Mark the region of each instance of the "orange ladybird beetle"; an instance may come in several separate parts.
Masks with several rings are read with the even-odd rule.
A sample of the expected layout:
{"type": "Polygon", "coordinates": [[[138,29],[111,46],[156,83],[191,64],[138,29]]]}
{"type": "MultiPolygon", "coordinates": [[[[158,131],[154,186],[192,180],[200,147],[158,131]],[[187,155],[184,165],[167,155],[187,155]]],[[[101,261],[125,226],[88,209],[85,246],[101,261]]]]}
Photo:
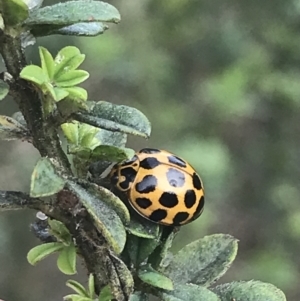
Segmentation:
{"type": "Polygon", "coordinates": [[[193,167],[184,160],[167,151],[149,148],[144,148],[135,154],[133,158],[115,165],[112,169],[109,175],[112,184],[119,190],[125,192],[132,207],[142,216],[152,221],[160,224],[176,226],[186,224],[194,220],[200,216],[203,210],[204,204],[204,188],[200,177],[195,171],[193,167]]]}

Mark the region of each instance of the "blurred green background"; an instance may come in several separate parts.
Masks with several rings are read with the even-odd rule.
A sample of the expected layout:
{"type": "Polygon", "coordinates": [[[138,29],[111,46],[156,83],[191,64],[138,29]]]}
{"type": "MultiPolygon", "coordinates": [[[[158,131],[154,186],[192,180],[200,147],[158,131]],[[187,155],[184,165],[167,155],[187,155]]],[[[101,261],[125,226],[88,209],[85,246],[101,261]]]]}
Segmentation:
{"type": "MultiPolygon", "coordinates": [[[[206,188],[206,205],[202,217],[192,224],[183,227],[175,242],[174,250],[205,235],[216,233],[229,233],[240,240],[238,256],[230,270],[219,282],[256,279],[273,283],[285,292],[289,301],[300,301],[300,123],[300,0],[254,0],[250,1],[234,0],[176,0],[170,1],[148,0],[127,0],[123,1],[108,1],[120,10],[123,21],[118,25],[112,25],[104,35],[94,38],[74,38],[55,36],[39,39],[36,45],[27,49],[29,62],[39,63],[37,45],[45,46],[55,55],[59,49],[66,45],[77,45],[86,56],[83,68],[90,72],[90,77],[84,86],[89,92],[89,98],[93,100],[104,100],[136,107],[146,114],[152,123],[152,137],[148,140],[133,137],[129,139],[129,146],[138,149],[146,146],[167,149],[188,160],[198,171],[202,177],[206,188]]],[[[1,212],[0,219],[0,298],[6,301],[37,300],[61,300],[63,295],[71,292],[64,284],[69,277],[62,276],[55,266],[55,255],[32,268],[27,262],[25,257],[29,249],[38,243],[29,230],[29,225],[36,213],[31,211],[1,212]]],[[[31,171],[38,157],[37,151],[30,145],[24,142],[6,142],[0,141],[0,190],[28,190],[31,171]]],[[[17,109],[11,98],[0,102],[0,114],[12,115],[17,109]]],[[[85,282],[85,271],[79,266],[80,273],[77,278],[85,282]]],[[[55,2],[45,1],[46,6],[55,2]]]]}

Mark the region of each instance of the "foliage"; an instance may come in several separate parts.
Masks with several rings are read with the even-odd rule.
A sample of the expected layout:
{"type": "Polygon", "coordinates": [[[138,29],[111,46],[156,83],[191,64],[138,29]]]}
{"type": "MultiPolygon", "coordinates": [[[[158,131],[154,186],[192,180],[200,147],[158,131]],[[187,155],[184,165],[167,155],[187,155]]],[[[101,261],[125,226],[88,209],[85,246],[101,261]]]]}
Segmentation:
{"type": "MultiPolygon", "coordinates": [[[[66,295],[65,299],[86,301],[95,299],[95,292],[99,300],[147,300],[151,294],[167,301],[186,300],[286,300],[284,294],[274,286],[256,281],[230,283],[211,287],[229,268],[237,254],[237,240],[229,235],[222,234],[206,236],[184,247],[174,256],[169,250],[177,229],[159,226],[140,219],[129,212],[120,199],[108,190],[104,181],[98,186],[85,180],[87,173],[87,166],[100,160],[104,163],[119,162],[133,156],[133,150],[124,147],[129,133],[147,138],[150,134],[150,124],[146,116],[135,108],[112,104],[108,102],[88,100],[87,90],[76,86],[87,79],[89,74],[84,70],[77,69],[85,57],[76,47],[70,46],[61,49],[54,59],[46,48],[40,47],[41,66],[26,64],[22,48],[21,35],[29,32],[34,37],[58,33],[91,36],[95,34],[94,25],[98,26],[98,34],[103,33],[105,27],[102,22],[120,22],[120,15],[115,7],[99,1],[71,1],[42,8],[33,0],[27,4],[20,0],[0,1],[0,9],[3,22],[0,27],[0,51],[10,76],[0,87],[0,95],[13,94],[26,122],[26,126],[11,117],[1,116],[0,131],[2,139],[23,139],[29,141],[39,150],[41,157],[33,171],[31,179],[30,195],[23,194],[24,202],[11,198],[14,194],[7,192],[0,202],[2,208],[28,207],[42,212],[48,216],[47,222],[35,232],[42,239],[41,233],[48,232],[48,241],[28,252],[28,260],[32,265],[55,252],[59,252],[57,265],[61,272],[70,275],[76,273],[76,253],[82,257],[90,274],[88,290],[79,283],[71,280],[66,283],[78,294],[66,295]],[[68,157],[61,146],[60,128],[68,142],[68,157]],[[15,53],[9,52],[13,48],[15,53]]],[[[220,89],[228,86],[228,82],[220,83],[220,89]]],[[[214,91],[208,83],[207,88],[210,95],[214,91]]]]}

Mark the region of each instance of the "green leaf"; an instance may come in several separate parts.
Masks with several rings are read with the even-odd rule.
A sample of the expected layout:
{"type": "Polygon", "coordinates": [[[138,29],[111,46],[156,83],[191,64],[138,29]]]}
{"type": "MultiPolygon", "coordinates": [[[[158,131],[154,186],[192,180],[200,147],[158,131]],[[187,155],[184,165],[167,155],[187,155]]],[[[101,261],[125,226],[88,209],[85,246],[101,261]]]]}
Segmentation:
{"type": "Polygon", "coordinates": [[[32,138],[27,128],[14,119],[10,117],[2,115],[0,115],[0,139],[7,140],[13,140],[20,139],[24,140],[31,141],[32,138]]]}
{"type": "Polygon", "coordinates": [[[129,296],[133,291],[134,287],[134,282],[133,277],[131,272],[122,260],[111,252],[110,254],[110,258],[112,262],[118,276],[122,289],[122,290],[125,294],[129,296]]]}
{"type": "Polygon", "coordinates": [[[74,24],[69,26],[61,27],[61,25],[56,26],[54,25],[35,25],[31,26],[31,32],[35,37],[51,35],[56,34],[62,35],[79,36],[96,36],[100,34],[102,34],[108,29],[107,25],[100,22],[93,22],[89,23],[80,23],[74,24]]]}
{"type": "Polygon", "coordinates": [[[54,89],[48,90],[50,91],[53,98],[56,102],[58,102],[62,100],[68,96],[69,94],[69,92],[65,89],[57,87],[52,88],[54,89]]]}
{"type": "Polygon", "coordinates": [[[92,158],[98,160],[105,160],[115,162],[119,162],[124,160],[131,159],[135,155],[135,151],[129,148],[121,148],[109,145],[98,145],[92,152],[92,158]]]}
{"type": "Polygon", "coordinates": [[[60,271],[65,274],[68,275],[72,275],[76,273],[76,248],[73,243],[72,245],[63,248],[58,257],[57,261],[57,265],[60,271]]]}
{"type": "Polygon", "coordinates": [[[94,300],[88,297],[84,297],[76,294],[69,294],[71,295],[66,295],[64,298],[64,300],[79,301],[94,301],[94,300]]]}
{"type": "Polygon", "coordinates": [[[115,211],[113,210],[106,204],[84,189],[80,186],[74,183],[69,181],[68,186],[78,197],[89,213],[93,219],[97,228],[110,245],[116,254],[120,254],[124,248],[126,240],[126,232],[121,220],[115,211]]]}
{"type": "Polygon", "coordinates": [[[68,141],[68,142],[77,146],[81,146],[90,149],[94,149],[98,144],[99,146],[100,141],[95,137],[99,130],[98,128],[86,124],[82,124],[77,122],[72,122],[74,123],[66,123],[61,125],[62,130],[68,141]]]}
{"type": "Polygon", "coordinates": [[[70,1],[63,3],[59,3],[51,6],[47,6],[37,10],[31,12],[29,18],[24,22],[29,28],[35,25],[48,25],[59,26],[64,27],[70,25],[85,22],[112,22],[116,23],[120,21],[120,15],[117,9],[111,5],[107,3],[99,1],[91,1],[80,0],[76,1],[70,1]]]}
{"type": "Polygon", "coordinates": [[[46,75],[41,67],[34,65],[29,65],[22,69],[21,74],[20,72],[20,77],[35,84],[40,87],[42,87],[48,80],[47,75],[46,75]]]}
{"type": "Polygon", "coordinates": [[[86,55],[82,54],[81,54],[80,50],[76,47],[72,46],[69,46],[62,48],[58,53],[54,60],[55,64],[55,68],[54,77],[55,80],[65,74],[78,68],[80,64],[84,61],[86,55]]]}
{"type": "Polygon", "coordinates": [[[41,66],[44,72],[44,73],[48,75],[48,79],[52,80],[53,79],[54,69],[54,61],[52,56],[49,51],[45,48],[43,47],[39,47],[39,52],[41,60],[41,66]]]}
{"type": "Polygon", "coordinates": [[[69,280],[66,282],[66,286],[70,287],[73,290],[79,295],[85,297],[90,297],[90,296],[84,286],[78,282],[74,280],[69,280]]]}
{"type": "Polygon", "coordinates": [[[105,161],[103,160],[114,162],[118,162],[130,159],[134,156],[135,152],[134,150],[127,148],[119,148],[114,146],[108,145],[100,145],[91,150],[91,149],[84,147],[80,147],[70,148],[69,151],[70,154],[75,154],[81,158],[90,159],[90,161],[101,161],[99,160],[105,161]]]}
{"type": "Polygon", "coordinates": [[[99,295],[99,296],[98,300],[101,301],[111,301],[113,298],[113,294],[112,296],[111,290],[109,285],[108,285],[104,287],[101,291],[99,295]]]}
{"type": "MultiPolygon", "coordinates": [[[[88,96],[87,92],[84,88],[78,87],[66,87],[63,89],[69,93],[68,98],[85,101],[87,100],[87,96],[88,96]]],[[[83,101],[84,105],[84,106],[78,108],[82,108],[87,109],[87,107],[85,103],[83,101]]]]}
{"type": "Polygon", "coordinates": [[[57,86],[62,87],[71,87],[81,83],[86,80],[89,76],[89,74],[87,71],[81,70],[70,70],[70,71],[63,74],[58,77],[55,78],[55,83],[56,81],[57,86]]]}
{"type": "Polygon", "coordinates": [[[216,286],[213,291],[220,296],[220,301],[233,301],[231,300],[242,301],[286,301],[286,298],[283,292],[273,285],[271,284],[253,280],[248,282],[242,281],[229,283],[216,286]]]}
{"type": "Polygon", "coordinates": [[[32,174],[31,178],[30,197],[40,197],[49,196],[54,194],[62,190],[65,184],[65,180],[57,174],[55,168],[50,159],[46,158],[41,158],[36,165],[32,174]]]}
{"type": "Polygon", "coordinates": [[[21,0],[6,0],[0,2],[0,8],[1,14],[3,17],[6,26],[12,26],[20,23],[24,21],[28,16],[28,8],[26,4],[21,0]]]}
{"type": "Polygon", "coordinates": [[[28,262],[32,265],[34,265],[46,257],[55,252],[59,251],[63,249],[63,244],[62,244],[59,242],[50,242],[52,243],[47,243],[40,245],[37,246],[33,248],[28,252],[27,257],[28,262]]]}
{"type": "Polygon", "coordinates": [[[144,282],[152,286],[160,288],[166,290],[173,290],[173,284],[171,280],[162,274],[156,271],[152,268],[150,266],[146,266],[139,270],[138,273],[138,277],[144,282]]]}
{"type": "Polygon", "coordinates": [[[7,95],[9,92],[9,85],[2,80],[0,80],[0,100],[4,99],[7,95]]]}
{"type": "MultiPolygon", "coordinates": [[[[174,291],[165,292],[161,292],[160,295],[160,300],[163,301],[217,301],[221,301],[218,296],[208,289],[207,288],[195,285],[190,284],[188,285],[176,285],[174,291]]],[[[247,301],[246,300],[239,300],[235,300],[238,301],[247,301]]],[[[262,299],[261,301],[267,301],[262,299]]]]}
{"type": "Polygon", "coordinates": [[[67,139],[68,142],[75,145],[79,145],[79,131],[78,126],[79,128],[79,123],[77,122],[73,122],[75,123],[65,123],[61,125],[62,130],[64,134],[67,139]]]}
{"type": "Polygon", "coordinates": [[[70,245],[72,242],[72,237],[69,231],[63,223],[59,221],[55,220],[48,219],[48,223],[50,227],[50,233],[55,236],[58,240],[62,242],[66,245],[70,245]]]}
{"type": "Polygon", "coordinates": [[[91,125],[111,131],[116,131],[128,134],[138,135],[146,138],[149,137],[151,131],[151,127],[150,123],[144,114],[138,110],[134,108],[126,106],[121,105],[117,105],[102,101],[97,102],[87,102],[90,106],[90,112],[76,113],[74,119],[91,125]]]}
{"type": "Polygon", "coordinates": [[[172,279],[175,283],[179,283],[183,284],[188,283],[192,283],[202,285],[207,285],[219,279],[228,269],[235,258],[237,253],[237,240],[230,235],[220,234],[214,234],[216,235],[207,236],[191,243],[181,249],[173,258],[168,267],[164,270],[164,274],[172,279]]]}
{"type": "Polygon", "coordinates": [[[94,276],[92,273],[89,275],[88,284],[88,293],[90,298],[93,298],[95,293],[95,285],[94,276]]]}

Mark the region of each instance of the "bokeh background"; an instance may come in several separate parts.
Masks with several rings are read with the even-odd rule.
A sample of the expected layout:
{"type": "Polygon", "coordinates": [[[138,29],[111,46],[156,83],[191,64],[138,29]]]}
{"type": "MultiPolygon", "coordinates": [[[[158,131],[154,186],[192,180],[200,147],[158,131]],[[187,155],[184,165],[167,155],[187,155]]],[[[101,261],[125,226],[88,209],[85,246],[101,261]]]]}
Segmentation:
{"type": "MultiPolygon", "coordinates": [[[[122,21],[119,25],[112,25],[104,35],[93,38],[74,38],[54,36],[39,39],[37,44],[27,49],[28,61],[39,63],[37,45],[44,45],[55,55],[59,49],[67,45],[76,45],[87,57],[82,67],[90,72],[90,77],[84,86],[89,92],[89,98],[93,100],[104,100],[136,107],[146,114],[152,123],[152,137],[148,140],[133,137],[129,139],[129,146],[138,149],[146,146],[168,149],[189,161],[201,173],[206,189],[206,206],[202,217],[192,224],[183,227],[175,242],[174,251],[186,244],[205,235],[216,233],[229,233],[240,240],[238,256],[232,267],[219,283],[241,279],[246,280],[257,279],[275,284],[285,292],[289,301],[300,301],[300,123],[300,0],[254,0],[250,1],[232,0],[175,0],[171,1],[149,0],[128,0],[124,1],[108,1],[121,11],[122,21]]],[[[63,277],[56,267],[54,255],[32,268],[27,262],[25,257],[29,249],[39,243],[29,231],[29,225],[36,213],[31,211],[1,212],[0,219],[0,297],[6,301],[37,300],[62,300],[62,296],[71,292],[64,284],[69,277],[63,277]]],[[[24,142],[8,142],[0,141],[0,190],[28,190],[31,171],[39,155],[32,146],[24,142]]],[[[12,100],[8,98],[0,103],[0,114],[11,115],[18,109],[12,100]]],[[[76,278],[85,283],[85,272],[80,272],[76,278]]],[[[48,5],[55,1],[44,1],[48,5]]]]}

